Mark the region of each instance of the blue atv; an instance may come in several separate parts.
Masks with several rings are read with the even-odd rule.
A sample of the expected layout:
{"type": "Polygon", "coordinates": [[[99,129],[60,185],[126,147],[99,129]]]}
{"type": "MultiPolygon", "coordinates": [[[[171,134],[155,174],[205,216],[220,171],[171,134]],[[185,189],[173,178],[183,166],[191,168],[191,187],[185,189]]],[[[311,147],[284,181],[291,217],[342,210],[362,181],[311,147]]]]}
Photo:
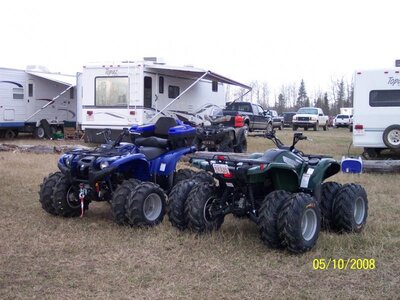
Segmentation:
{"type": "Polygon", "coordinates": [[[121,225],[152,226],[162,222],[166,209],[166,193],[179,181],[193,175],[186,170],[175,172],[176,165],[182,156],[194,152],[196,148],[192,146],[195,135],[195,129],[173,118],[162,117],[154,124],[138,126],[132,126],[129,130],[125,128],[115,142],[110,142],[92,150],[77,149],[66,153],[61,156],[58,163],[59,172],[54,173],[45,178],[40,187],[39,195],[42,208],[48,213],[65,217],[74,217],[83,216],[91,201],[110,201],[115,222],[121,225]],[[121,141],[127,138],[131,139],[129,143],[121,141]]]}

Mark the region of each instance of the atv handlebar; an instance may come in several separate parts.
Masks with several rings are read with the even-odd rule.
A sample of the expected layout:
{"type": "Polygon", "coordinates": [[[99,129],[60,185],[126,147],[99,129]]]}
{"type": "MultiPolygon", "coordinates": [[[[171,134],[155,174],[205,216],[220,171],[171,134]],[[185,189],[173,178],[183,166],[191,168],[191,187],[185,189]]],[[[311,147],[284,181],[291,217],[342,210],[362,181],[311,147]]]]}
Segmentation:
{"type": "Polygon", "coordinates": [[[276,137],[275,133],[277,132],[274,130],[271,131],[265,134],[265,137],[273,141],[276,146],[280,149],[283,149],[291,151],[298,154],[302,155],[302,152],[296,149],[295,150],[295,145],[301,140],[310,140],[300,132],[295,132],[293,136],[293,141],[291,146],[289,147],[284,145],[280,139],[276,137]]]}

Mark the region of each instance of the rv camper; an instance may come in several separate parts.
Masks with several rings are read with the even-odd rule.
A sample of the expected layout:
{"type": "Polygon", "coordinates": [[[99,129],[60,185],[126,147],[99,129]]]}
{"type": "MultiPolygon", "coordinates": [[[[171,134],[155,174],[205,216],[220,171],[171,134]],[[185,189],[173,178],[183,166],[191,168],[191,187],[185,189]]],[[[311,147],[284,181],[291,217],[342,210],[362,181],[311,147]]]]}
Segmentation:
{"type": "Polygon", "coordinates": [[[389,70],[384,70],[364,71],[356,72],[355,77],[354,102],[353,129],[353,145],[357,147],[363,147],[365,156],[376,157],[384,149],[400,149],[400,68],[396,68],[389,70]]]}
{"type": "Polygon", "coordinates": [[[20,132],[29,132],[34,133],[37,137],[42,138],[57,129],[63,126],[64,121],[76,122],[76,98],[73,87],[76,85],[76,76],[65,75],[57,73],[51,73],[41,68],[31,68],[24,70],[0,68],[0,137],[12,138],[20,132]]]}
{"type": "Polygon", "coordinates": [[[188,66],[178,67],[168,65],[154,58],[141,61],[94,65],[85,66],[82,73],[78,75],[78,112],[78,122],[85,133],[85,141],[101,141],[102,137],[97,134],[105,128],[109,128],[115,132],[125,127],[129,127],[133,124],[144,124],[154,122],[160,115],[175,116],[184,122],[191,124],[199,124],[204,122],[204,115],[213,115],[216,110],[220,110],[225,104],[225,93],[224,84],[235,85],[249,90],[250,87],[212,72],[188,66]]]}

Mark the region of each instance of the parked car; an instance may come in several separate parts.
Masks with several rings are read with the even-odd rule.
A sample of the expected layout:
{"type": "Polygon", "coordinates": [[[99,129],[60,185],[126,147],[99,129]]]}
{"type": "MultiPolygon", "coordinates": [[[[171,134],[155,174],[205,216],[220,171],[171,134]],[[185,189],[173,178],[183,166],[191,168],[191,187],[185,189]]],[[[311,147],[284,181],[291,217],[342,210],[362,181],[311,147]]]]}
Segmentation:
{"type": "Polygon", "coordinates": [[[276,110],[267,110],[265,113],[270,116],[271,116],[272,122],[272,126],[274,129],[277,128],[280,130],[284,129],[283,128],[283,117],[279,116],[276,110]]]}
{"type": "Polygon", "coordinates": [[[350,120],[352,116],[343,114],[338,114],[334,119],[333,123],[334,127],[349,127],[350,121],[350,120]]]}
{"type": "Polygon", "coordinates": [[[292,127],[292,122],[293,116],[297,113],[295,112],[284,112],[283,115],[283,126],[286,127],[292,127]]]}

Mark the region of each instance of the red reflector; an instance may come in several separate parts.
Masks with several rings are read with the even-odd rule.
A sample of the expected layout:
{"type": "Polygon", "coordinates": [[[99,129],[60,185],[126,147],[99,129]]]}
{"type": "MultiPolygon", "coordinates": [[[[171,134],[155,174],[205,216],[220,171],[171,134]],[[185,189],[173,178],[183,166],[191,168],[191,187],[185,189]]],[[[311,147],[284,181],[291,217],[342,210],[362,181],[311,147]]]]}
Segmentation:
{"type": "Polygon", "coordinates": [[[87,113],[90,117],[93,113],[93,111],[87,111],[87,113]]]}
{"type": "Polygon", "coordinates": [[[223,174],[223,177],[227,179],[230,179],[234,177],[235,176],[231,173],[227,173],[223,174]]]}
{"type": "Polygon", "coordinates": [[[225,156],[217,156],[217,159],[220,160],[225,160],[225,156]]]}
{"type": "Polygon", "coordinates": [[[260,170],[264,170],[266,166],[267,165],[262,165],[264,164],[260,165],[260,170]]]}
{"type": "Polygon", "coordinates": [[[130,115],[135,115],[135,111],[130,111],[130,115]]]}
{"type": "Polygon", "coordinates": [[[363,129],[363,125],[358,124],[354,126],[354,129],[358,130],[362,130],[363,129]]]}

